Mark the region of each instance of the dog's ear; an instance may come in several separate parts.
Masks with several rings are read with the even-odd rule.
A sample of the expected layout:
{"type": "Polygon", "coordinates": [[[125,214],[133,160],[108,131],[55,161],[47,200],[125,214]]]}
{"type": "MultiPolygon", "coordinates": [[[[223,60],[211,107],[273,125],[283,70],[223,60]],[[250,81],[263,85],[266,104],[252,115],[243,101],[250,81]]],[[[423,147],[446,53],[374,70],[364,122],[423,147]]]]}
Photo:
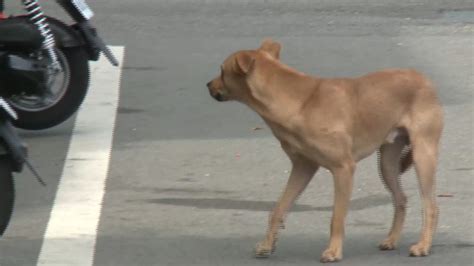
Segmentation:
{"type": "Polygon", "coordinates": [[[237,72],[244,75],[248,73],[251,69],[255,60],[254,56],[251,52],[243,51],[236,54],[235,59],[235,63],[237,72]]]}
{"type": "Polygon", "coordinates": [[[262,43],[260,48],[259,49],[259,50],[264,51],[268,53],[273,57],[276,59],[280,59],[280,55],[281,45],[277,42],[270,39],[265,39],[262,43]]]}

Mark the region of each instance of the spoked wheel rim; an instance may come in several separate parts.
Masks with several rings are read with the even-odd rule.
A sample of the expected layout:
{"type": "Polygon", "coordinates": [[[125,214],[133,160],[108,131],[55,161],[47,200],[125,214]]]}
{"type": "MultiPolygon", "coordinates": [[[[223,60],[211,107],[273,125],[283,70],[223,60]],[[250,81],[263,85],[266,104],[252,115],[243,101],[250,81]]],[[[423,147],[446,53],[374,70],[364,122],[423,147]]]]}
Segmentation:
{"type": "Polygon", "coordinates": [[[10,103],[18,110],[30,112],[36,112],[45,110],[57,104],[64,96],[69,86],[70,78],[70,68],[66,57],[62,51],[56,48],[55,50],[61,69],[56,73],[52,73],[47,80],[47,88],[45,92],[40,94],[24,94],[26,93],[15,94],[10,97],[10,103]]]}

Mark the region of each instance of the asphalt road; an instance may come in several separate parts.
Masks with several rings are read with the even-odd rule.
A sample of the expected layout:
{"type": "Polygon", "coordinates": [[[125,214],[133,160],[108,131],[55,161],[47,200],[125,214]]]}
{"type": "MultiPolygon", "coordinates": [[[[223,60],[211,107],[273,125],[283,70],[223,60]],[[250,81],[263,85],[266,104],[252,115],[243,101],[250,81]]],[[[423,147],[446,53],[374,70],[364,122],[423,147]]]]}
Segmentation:
{"type": "MultiPolygon", "coordinates": [[[[387,67],[414,67],[430,76],[436,84],[445,110],[446,122],[438,171],[438,193],[453,196],[438,198],[441,214],[432,254],[424,258],[408,258],[408,247],[417,240],[421,224],[419,197],[413,170],[402,178],[409,201],[409,209],[399,250],[382,252],[375,248],[390,227],[392,213],[391,200],[377,176],[375,158],[371,157],[358,164],[353,199],[347,222],[343,265],[474,265],[474,259],[474,125],[474,1],[416,0],[411,1],[367,0],[348,1],[206,0],[145,1],[105,0],[89,3],[96,13],[94,22],[109,44],[125,46],[125,56],[118,113],[104,201],[97,236],[93,265],[317,265],[327,242],[332,199],[332,179],[324,169],[319,172],[290,215],[275,255],[266,260],[253,259],[254,245],[264,236],[268,214],[286,181],[290,164],[261,119],[245,107],[235,103],[218,104],[209,97],[205,84],[217,74],[222,60],[233,51],[258,47],[263,38],[270,37],[282,43],[282,61],[299,70],[323,76],[352,76],[387,67]]],[[[46,188],[39,187],[28,172],[17,175],[17,201],[11,227],[0,241],[0,265],[36,265],[71,136],[74,118],[55,128],[37,132],[20,132],[31,148],[31,158],[50,185],[46,188]]],[[[52,2],[44,4],[48,13],[63,16],[52,2]]],[[[7,3],[8,10],[18,13],[18,3],[7,3]]]]}

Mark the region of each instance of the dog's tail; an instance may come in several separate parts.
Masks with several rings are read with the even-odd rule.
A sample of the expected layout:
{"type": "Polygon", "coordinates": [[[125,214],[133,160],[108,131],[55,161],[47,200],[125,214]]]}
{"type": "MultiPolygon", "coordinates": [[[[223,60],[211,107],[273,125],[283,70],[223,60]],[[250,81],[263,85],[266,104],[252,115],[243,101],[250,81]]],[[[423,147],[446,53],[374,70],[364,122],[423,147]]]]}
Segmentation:
{"type": "Polygon", "coordinates": [[[408,145],[404,150],[400,159],[400,174],[402,174],[405,172],[412,166],[413,162],[413,158],[412,149],[410,145],[408,145]]]}

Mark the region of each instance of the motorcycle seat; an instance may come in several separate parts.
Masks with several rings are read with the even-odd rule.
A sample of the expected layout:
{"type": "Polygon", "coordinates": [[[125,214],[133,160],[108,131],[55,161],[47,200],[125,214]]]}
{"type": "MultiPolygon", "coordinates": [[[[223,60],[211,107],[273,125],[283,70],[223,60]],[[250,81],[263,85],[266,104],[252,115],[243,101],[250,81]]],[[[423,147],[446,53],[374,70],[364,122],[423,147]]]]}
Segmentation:
{"type": "Polygon", "coordinates": [[[24,49],[32,50],[41,48],[43,42],[43,38],[41,34],[34,24],[28,23],[23,20],[13,18],[11,19],[0,19],[0,48],[15,49],[15,50],[24,49]]]}

